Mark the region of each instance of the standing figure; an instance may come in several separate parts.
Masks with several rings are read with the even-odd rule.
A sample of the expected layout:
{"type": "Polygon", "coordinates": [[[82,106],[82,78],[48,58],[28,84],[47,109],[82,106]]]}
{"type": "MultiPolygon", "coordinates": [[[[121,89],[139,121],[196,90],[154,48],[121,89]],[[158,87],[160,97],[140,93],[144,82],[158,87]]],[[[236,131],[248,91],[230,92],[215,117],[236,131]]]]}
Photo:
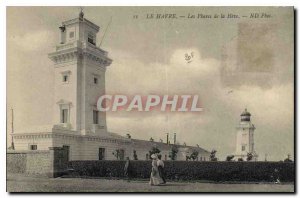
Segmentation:
{"type": "Polygon", "coordinates": [[[166,182],[164,172],[164,163],[161,159],[161,157],[162,157],[159,153],[157,163],[159,174],[163,181],[163,184],[167,183],[166,182]]]}
{"type": "Polygon", "coordinates": [[[156,154],[152,154],[151,156],[152,160],[152,166],[150,180],[149,184],[152,185],[158,185],[163,183],[163,181],[159,174],[157,164],[157,156],[156,154]]]}
{"type": "Polygon", "coordinates": [[[130,181],[131,175],[131,167],[129,157],[126,157],[126,160],[124,168],[124,175],[127,179],[128,183],[130,181]]]}

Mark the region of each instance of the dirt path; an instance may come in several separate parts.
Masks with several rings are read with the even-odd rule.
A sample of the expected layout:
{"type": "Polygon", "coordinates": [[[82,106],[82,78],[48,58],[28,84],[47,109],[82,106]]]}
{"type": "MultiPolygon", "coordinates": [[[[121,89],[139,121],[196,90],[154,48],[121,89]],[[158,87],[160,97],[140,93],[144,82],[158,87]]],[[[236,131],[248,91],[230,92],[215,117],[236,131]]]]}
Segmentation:
{"type": "Polygon", "coordinates": [[[149,186],[147,181],[132,181],[128,182],[124,180],[93,179],[69,178],[43,178],[20,175],[8,175],[7,180],[7,191],[10,192],[294,192],[294,184],[288,183],[290,184],[231,184],[209,183],[168,182],[165,186],[149,186]]]}

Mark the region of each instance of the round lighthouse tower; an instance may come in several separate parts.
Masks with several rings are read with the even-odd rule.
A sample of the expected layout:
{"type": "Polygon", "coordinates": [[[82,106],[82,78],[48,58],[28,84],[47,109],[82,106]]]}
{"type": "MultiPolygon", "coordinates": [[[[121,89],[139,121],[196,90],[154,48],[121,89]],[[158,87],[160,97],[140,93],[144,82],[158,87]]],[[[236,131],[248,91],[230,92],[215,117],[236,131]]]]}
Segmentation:
{"type": "Polygon", "coordinates": [[[254,144],[254,132],[255,128],[254,124],[251,123],[251,114],[246,109],[241,113],[240,118],[241,116],[240,121],[238,126],[237,127],[236,149],[235,159],[242,158],[244,161],[247,160],[247,155],[250,154],[253,156],[252,161],[256,161],[258,156],[257,155],[255,151],[254,144]]]}

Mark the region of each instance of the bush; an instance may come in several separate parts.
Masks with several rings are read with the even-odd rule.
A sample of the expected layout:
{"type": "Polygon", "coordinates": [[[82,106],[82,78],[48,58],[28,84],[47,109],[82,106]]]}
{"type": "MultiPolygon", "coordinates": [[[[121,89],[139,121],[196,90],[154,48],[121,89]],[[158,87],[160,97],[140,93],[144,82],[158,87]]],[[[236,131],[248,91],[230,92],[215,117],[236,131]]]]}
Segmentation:
{"type": "Polygon", "coordinates": [[[169,154],[169,158],[172,160],[176,160],[177,155],[178,151],[178,147],[175,145],[173,145],[171,149],[171,152],[169,154]]]}
{"type": "MultiPolygon", "coordinates": [[[[277,168],[279,176],[281,182],[293,182],[295,173],[294,170],[294,163],[272,162],[214,162],[184,161],[165,161],[165,175],[168,180],[206,180],[219,182],[220,181],[240,181],[263,182],[272,182],[273,180],[274,170],[277,168]]],[[[116,161],[69,161],[69,168],[73,168],[75,174],[80,176],[97,177],[124,177],[124,171],[125,161],[116,161]]],[[[132,170],[132,177],[137,178],[150,178],[151,166],[151,161],[130,161],[130,165],[132,170]]]]}
{"type": "Polygon", "coordinates": [[[226,157],[226,161],[232,161],[234,157],[234,155],[229,155],[226,157]]]}

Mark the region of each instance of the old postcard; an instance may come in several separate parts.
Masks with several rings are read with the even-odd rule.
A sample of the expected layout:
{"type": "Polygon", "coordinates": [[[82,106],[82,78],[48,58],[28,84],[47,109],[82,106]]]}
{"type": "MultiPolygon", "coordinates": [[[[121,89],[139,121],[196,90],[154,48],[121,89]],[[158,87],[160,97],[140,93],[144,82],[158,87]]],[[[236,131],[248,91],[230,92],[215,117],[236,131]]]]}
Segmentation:
{"type": "Polygon", "coordinates": [[[295,192],[294,119],[295,74],[294,61],[294,7],[86,7],[7,7],[7,156],[7,192],[291,192],[295,192]]]}

